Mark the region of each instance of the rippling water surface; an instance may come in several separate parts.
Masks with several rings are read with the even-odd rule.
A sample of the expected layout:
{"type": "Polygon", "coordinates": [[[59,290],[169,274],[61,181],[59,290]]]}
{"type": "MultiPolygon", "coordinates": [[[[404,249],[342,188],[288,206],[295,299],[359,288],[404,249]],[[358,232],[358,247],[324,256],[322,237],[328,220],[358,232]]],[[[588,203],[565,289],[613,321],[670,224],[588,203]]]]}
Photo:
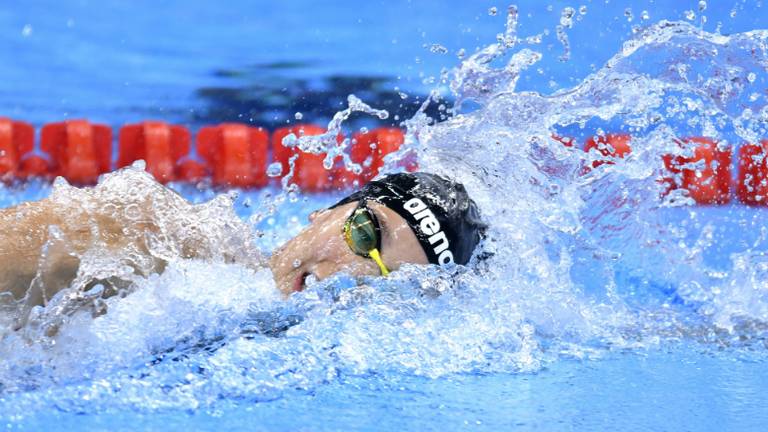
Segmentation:
{"type": "MultiPolygon", "coordinates": [[[[343,274],[318,283],[284,301],[277,293],[268,271],[241,264],[172,258],[164,274],[131,278],[127,295],[97,301],[103,315],[93,318],[93,305],[66,309],[77,284],[46,307],[32,311],[30,323],[20,330],[0,329],[0,417],[10,426],[42,427],[52,422],[97,428],[128,424],[151,428],[191,425],[289,429],[309,425],[314,429],[397,428],[435,430],[463,426],[544,429],[711,429],[717,420],[724,430],[757,430],[768,421],[768,371],[768,266],[765,209],[734,205],[699,207],[681,189],[665,195],[663,154],[688,154],[673,142],[677,136],[711,136],[736,153],[739,145],[768,136],[768,31],[758,29],[724,35],[700,20],[708,5],[692,5],[696,19],[641,19],[642,11],[629,10],[637,26],[614,53],[584,78],[550,91],[520,90],[521,77],[536,73],[544,57],[559,56],[564,69],[574,47],[567,34],[599,6],[565,8],[543,35],[525,25],[525,9],[499,7],[495,14],[505,17],[495,40],[486,41],[423,90],[437,89],[424,105],[443,105],[444,119],[433,119],[422,110],[406,120],[407,146],[390,162],[416,153],[423,170],[454,176],[465,184],[491,226],[481,254],[466,268],[408,267],[386,279],[370,279],[363,288],[343,274]],[[632,153],[626,158],[585,171],[598,155],[562,145],[553,135],[583,138],[618,131],[632,134],[632,153]]],[[[194,211],[156,213],[157,222],[172,224],[173,216],[208,229],[212,244],[221,240],[223,256],[237,239],[267,253],[299,230],[311,210],[331,203],[338,195],[308,196],[277,189],[219,197],[194,211]]],[[[137,168],[106,177],[91,194],[101,199],[153,193],[154,184],[137,168]]],[[[49,194],[46,186],[7,187],[1,196],[6,204],[49,194]]],[[[177,185],[182,194],[195,201],[209,201],[215,191],[177,185]]],[[[84,272],[120,271],[119,258],[94,262],[84,272]]],[[[52,190],[53,199],[68,201],[83,194],[59,183],[52,190]]],[[[301,148],[318,151],[336,141],[317,139],[298,141],[301,148]]],[[[737,13],[766,14],[763,8],[735,4],[737,13]]],[[[94,248],[87,257],[103,259],[103,251],[94,248]]],[[[153,253],[168,254],[160,242],[153,253]]],[[[365,108],[351,97],[352,108],[365,108]]]]}

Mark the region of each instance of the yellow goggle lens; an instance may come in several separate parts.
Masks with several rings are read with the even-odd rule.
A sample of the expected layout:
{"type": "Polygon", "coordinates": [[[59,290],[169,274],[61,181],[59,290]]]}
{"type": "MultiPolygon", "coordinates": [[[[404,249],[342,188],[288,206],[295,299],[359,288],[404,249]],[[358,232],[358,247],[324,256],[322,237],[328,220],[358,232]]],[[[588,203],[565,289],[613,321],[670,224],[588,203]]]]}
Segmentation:
{"type": "Polygon", "coordinates": [[[344,234],[345,240],[352,251],[356,254],[374,260],[379,267],[382,275],[387,276],[389,272],[382,260],[378,249],[379,239],[379,230],[370,212],[367,208],[358,208],[354,212],[347,220],[344,226],[344,234]]]}

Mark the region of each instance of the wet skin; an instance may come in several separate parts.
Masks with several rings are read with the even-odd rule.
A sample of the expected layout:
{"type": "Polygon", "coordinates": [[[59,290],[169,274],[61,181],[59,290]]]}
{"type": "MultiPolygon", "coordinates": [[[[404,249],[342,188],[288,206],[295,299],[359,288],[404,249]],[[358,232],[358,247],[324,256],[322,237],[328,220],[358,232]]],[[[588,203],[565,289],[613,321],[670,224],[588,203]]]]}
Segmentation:
{"type": "MultiPolygon", "coordinates": [[[[320,281],[340,271],[353,276],[380,275],[380,270],[373,260],[355,254],[348,246],[343,235],[343,224],[358,204],[354,202],[334,208],[314,212],[310,217],[310,225],[295,237],[275,251],[269,262],[277,286],[285,295],[304,289],[306,278],[312,275],[320,281]]],[[[426,255],[412,230],[401,216],[385,206],[373,201],[368,201],[368,206],[377,216],[381,229],[381,256],[384,263],[390,271],[396,270],[404,263],[429,264],[426,255]]]]}
{"type": "MultiPolygon", "coordinates": [[[[112,254],[131,268],[134,274],[145,276],[163,271],[166,263],[163,256],[151,252],[150,240],[162,232],[164,244],[184,258],[207,258],[219,255],[228,262],[238,262],[252,268],[261,268],[265,263],[258,254],[246,247],[238,248],[239,241],[249,241],[241,235],[248,227],[237,227],[230,233],[212,237],[203,234],[215,228],[215,220],[193,217],[197,230],[181,229],[183,225],[189,227],[189,220],[175,217],[176,214],[191,216],[199,209],[174,192],[142,176],[136,187],[149,191],[138,198],[119,195],[101,195],[97,189],[81,190],[74,188],[70,191],[76,199],[62,200],[46,199],[0,210],[0,304],[23,301],[24,316],[34,305],[44,305],[59,291],[72,283],[80,268],[80,257],[93,248],[103,248],[105,254],[112,254]],[[161,217],[152,212],[156,208],[173,208],[176,212],[161,217]],[[139,216],[132,218],[126,217],[128,208],[136,208],[139,216]],[[230,246],[229,250],[222,249],[221,238],[230,246]],[[52,238],[52,226],[61,234],[52,238]]],[[[379,275],[380,270],[373,260],[354,254],[345,241],[342,230],[344,223],[357,204],[351,203],[333,209],[315,212],[310,217],[310,225],[297,236],[276,251],[268,262],[278,287],[285,295],[304,289],[305,278],[311,275],[320,280],[342,271],[352,276],[379,275]]],[[[376,215],[382,229],[381,258],[390,271],[396,270],[404,263],[427,264],[427,258],[415,235],[402,217],[381,204],[368,200],[369,207],[376,215]]],[[[97,282],[107,287],[105,296],[115,294],[109,287],[127,284],[118,275],[106,277],[100,274],[98,279],[91,280],[88,275],[78,282],[78,289],[83,290],[97,282]]]]}

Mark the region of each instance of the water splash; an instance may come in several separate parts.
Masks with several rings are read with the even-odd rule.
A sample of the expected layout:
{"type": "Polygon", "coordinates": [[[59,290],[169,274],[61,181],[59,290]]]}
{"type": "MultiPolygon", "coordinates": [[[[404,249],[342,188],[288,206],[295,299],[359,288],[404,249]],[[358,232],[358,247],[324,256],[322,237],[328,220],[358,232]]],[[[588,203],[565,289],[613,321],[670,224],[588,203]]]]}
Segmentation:
{"type": "MultiPolygon", "coordinates": [[[[768,32],[756,31],[728,36],[707,33],[687,23],[663,21],[640,30],[599,70],[573,87],[550,94],[516,91],[518,81],[543,55],[517,33],[517,9],[508,9],[506,31],[492,44],[465,59],[452,73],[450,88],[456,95],[455,114],[467,100],[480,104],[477,109],[438,123],[425,115],[425,107],[438,99],[434,92],[414,118],[407,120],[405,152],[417,152],[422,169],[454,177],[463,182],[492,226],[480,254],[467,269],[408,266],[387,279],[371,278],[362,285],[344,275],[310,283],[307,290],[283,301],[276,297],[268,272],[223,259],[183,260],[170,242],[158,242],[157,253],[168,264],[163,274],[128,275],[131,293],[94,302],[99,312],[75,307],[60,324],[56,336],[46,336],[33,328],[7,333],[0,341],[3,415],[20,415],[53,405],[64,410],[154,409],[214,406],[221,399],[270,400],[295,389],[306,390],[346,375],[409,374],[436,377],[457,373],[532,372],[562,358],[591,359],[613,349],[647,349],[681,340],[700,342],[703,349],[746,346],[757,351],[764,342],[768,319],[765,252],[767,227],[748,210],[701,213],[682,189],[664,197],[662,154],[685,155],[687,150],[674,144],[675,137],[698,134],[716,137],[726,146],[766,135],[766,98],[752,98],[768,71],[768,32]],[[588,170],[596,156],[565,145],[552,136],[584,137],[622,129],[633,134],[631,156],[588,170]],[[745,224],[753,237],[747,246],[720,248],[729,228],[743,231],[745,224]]],[[[348,108],[337,115],[322,136],[289,138],[284,142],[310,152],[343,155],[346,144],[336,140],[342,124],[356,110],[384,116],[351,95],[348,108]]],[[[231,198],[224,197],[189,219],[196,225],[217,221],[211,243],[233,246],[246,237],[231,213],[231,198]]],[[[156,185],[132,182],[139,174],[131,172],[109,176],[96,190],[110,196],[159,194],[156,185]]],[[[172,216],[193,212],[169,199],[169,212],[153,216],[170,225],[172,216]]],[[[97,260],[95,247],[89,272],[116,270],[115,264],[97,260]]],[[[50,305],[33,317],[36,323],[59,318],[50,305]]],[[[53,196],[78,196],[60,184],[53,196]]]]}

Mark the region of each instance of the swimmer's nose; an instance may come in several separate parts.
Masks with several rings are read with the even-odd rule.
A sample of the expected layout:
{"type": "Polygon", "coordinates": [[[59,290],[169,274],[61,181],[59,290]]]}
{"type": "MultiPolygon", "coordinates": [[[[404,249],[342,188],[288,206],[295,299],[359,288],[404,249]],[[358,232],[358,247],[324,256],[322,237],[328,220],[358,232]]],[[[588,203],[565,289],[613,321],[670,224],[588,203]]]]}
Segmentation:
{"type": "Polygon", "coordinates": [[[316,218],[320,215],[326,211],[323,209],[319,209],[321,210],[316,210],[309,214],[308,218],[310,222],[310,223],[314,222],[316,218]]]}

